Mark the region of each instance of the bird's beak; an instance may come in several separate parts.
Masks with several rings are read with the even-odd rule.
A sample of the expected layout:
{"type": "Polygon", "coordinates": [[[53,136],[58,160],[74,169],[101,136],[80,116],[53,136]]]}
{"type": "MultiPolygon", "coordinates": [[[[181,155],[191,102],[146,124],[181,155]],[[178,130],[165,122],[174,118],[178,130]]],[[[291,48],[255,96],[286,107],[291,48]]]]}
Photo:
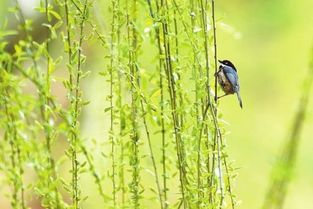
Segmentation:
{"type": "Polygon", "coordinates": [[[221,60],[218,60],[219,63],[223,64],[221,60]]]}

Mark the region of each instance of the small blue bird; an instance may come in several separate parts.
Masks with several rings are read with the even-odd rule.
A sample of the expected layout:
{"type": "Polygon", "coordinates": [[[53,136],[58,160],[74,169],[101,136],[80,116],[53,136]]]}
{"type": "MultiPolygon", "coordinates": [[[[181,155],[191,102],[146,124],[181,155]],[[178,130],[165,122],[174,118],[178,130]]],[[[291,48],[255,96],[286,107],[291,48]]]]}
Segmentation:
{"type": "Polygon", "coordinates": [[[240,92],[239,80],[237,72],[237,70],[233,64],[233,63],[228,60],[219,60],[219,62],[221,65],[219,66],[219,70],[216,74],[215,76],[217,76],[218,82],[225,93],[225,94],[217,98],[218,99],[227,95],[236,93],[239,103],[239,104],[242,109],[242,101],[240,96],[240,92]]]}

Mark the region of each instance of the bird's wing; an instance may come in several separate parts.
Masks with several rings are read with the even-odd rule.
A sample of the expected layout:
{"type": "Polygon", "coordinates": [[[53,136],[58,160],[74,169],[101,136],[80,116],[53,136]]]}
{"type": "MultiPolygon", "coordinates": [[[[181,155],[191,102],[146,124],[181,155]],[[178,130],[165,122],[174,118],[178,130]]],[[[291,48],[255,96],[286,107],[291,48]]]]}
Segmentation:
{"type": "Polygon", "coordinates": [[[223,71],[226,77],[232,85],[234,89],[235,92],[239,91],[239,85],[237,72],[230,67],[226,66],[224,66],[223,71]]]}

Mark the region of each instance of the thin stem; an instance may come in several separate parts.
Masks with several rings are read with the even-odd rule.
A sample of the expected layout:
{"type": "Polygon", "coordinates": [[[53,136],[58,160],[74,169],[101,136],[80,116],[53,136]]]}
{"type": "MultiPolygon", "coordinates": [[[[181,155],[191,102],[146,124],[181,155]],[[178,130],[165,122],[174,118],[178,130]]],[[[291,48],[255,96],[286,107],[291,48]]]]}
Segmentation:
{"type": "MultiPolygon", "coordinates": [[[[169,39],[168,20],[161,20],[162,26],[163,44],[160,37],[161,33],[158,27],[155,27],[157,41],[159,52],[160,57],[165,54],[165,61],[162,60],[167,78],[169,92],[171,104],[171,112],[173,120],[175,141],[176,143],[176,149],[180,179],[180,185],[182,197],[182,202],[185,208],[187,207],[187,203],[185,197],[185,184],[187,184],[187,179],[185,178],[186,174],[183,158],[183,154],[181,144],[180,124],[177,112],[176,96],[175,83],[173,77],[173,72],[171,60],[171,53],[169,39]],[[164,52],[163,49],[161,49],[164,48],[164,52]]],[[[150,0],[147,1],[149,7],[150,15],[155,23],[157,20],[155,15],[153,12],[152,6],[150,0]]],[[[168,5],[166,0],[160,0],[160,7],[168,10],[168,5]]]]}
{"type": "MultiPolygon", "coordinates": [[[[165,55],[165,70],[167,77],[169,91],[172,111],[171,110],[173,120],[175,140],[176,142],[176,150],[178,161],[179,170],[180,176],[180,182],[182,197],[182,201],[185,209],[186,207],[187,209],[187,203],[185,197],[185,185],[187,184],[186,173],[184,163],[182,147],[181,143],[181,128],[177,112],[177,104],[176,97],[175,82],[173,76],[173,69],[171,59],[171,52],[169,36],[168,24],[168,20],[164,20],[163,22],[162,20],[162,28],[164,40],[163,44],[165,55]]],[[[165,7],[167,12],[168,11],[168,7],[167,0],[161,0],[161,7],[165,7]]]]}
{"type": "MultiPolygon", "coordinates": [[[[219,178],[220,190],[221,194],[220,201],[220,208],[222,208],[223,201],[224,199],[224,195],[222,178],[222,174],[221,155],[221,146],[220,142],[222,142],[222,136],[219,132],[219,136],[217,133],[218,130],[216,130],[215,133],[215,139],[217,144],[218,152],[218,162],[219,178]]],[[[214,52],[215,75],[217,72],[217,41],[216,30],[215,11],[215,4],[214,0],[211,0],[212,17],[213,31],[214,52]]],[[[215,105],[217,105],[217,98],[218,100],[217,93],[217,78],[218,77],[214,76],[215,80],[214,79],[215,91],[215,98],[214,96],[215,105]]],[[[217,108],[215,108],[214,110],[214,114],[217,118],[217,108]]]]}
{"type": "MultiPolygon", "coordinates": [[[[166,159],[166,138],[165,133],[166,135],[164,116],[164,93],[163,80],[163,76],[162,69],[164,68],[164,64],[161,59],[160,57],[161,53],[163,53],[160,47],[161,46],[160,39],[160,33],[159,28],[156,28],[156,36],[158,41],[159,57],[159,86],[161,94],[160,97],[160,104],[161,124],[161,128],[162,148],[162,166],[163,188],[164,204],[164,208],[166,209],[168,208],[167,195],[167,189],[168,191],[167,184],[167,178],[166,159]]],[[[155,18],[153,13],[152,8],[150,1],[151,0],[148,0],[149,7],[150,11],[151,18],[155,18]]],[[[159,14],[159,10],[160,6],[158,1],[156,1],[156,13],[159,14]]]]}
{"type": "Polygon", "coordinates": [[[104,192],[103,186],[102,185],[101,178],[97,172],[96,171],[96,167],[95,169],[94,163],[91,156],[90,155],[85,146],[83,146],[80,142],[80,147],[82,151],[82,152],[85,156],[88,164],[89,165],[89,169],[92,175],[95,179],[95,184],[97,185],[100,195],[105,203],[107,202],[107,198],[104,192]]]}
{"type": "Polygon", "coordinates": [[[167,179],[166,160],[166,145],[165,130],[164,111],[164,94],[163,83],[162,66],[160,62],[160,82],[161,98],[160,102],[161,108],[161,125],[162,143],[162,157],[163,181],[163,192],[165,205],[165,209],[169,208],[168,207],[167,198],[167,179]]]}
{"type": "Polygon", "coordinates": [[[113,197],[113,201],[114,209],[116,206],[116,190],[117,192],[116,183],[116,177],[115,179],[116,173],[116,168],[115,170],[116,165],[115,158],[115,151],[114,130],[114,108],[113,103],[114,97],[113,92],[114,80],[113,73],[116,69],[116,64],[117,66],[116,59],[117,54],[116,51],[116,39],[117,31],[116,24],[117,12],[117,7],[116,3],[118,3],[114,0],[112,2],[113,15],[112,13],[112,19],[111,40],[111,44],[110,51],[111,49],[110,70],[110,120],[110,131],[109,135],[111,144],[112,167],[112,177],[113,197]]]}
{"type": "Polygon", "coordinates": [[[203,42],[205,54],[205,59],[206,77],[206,83],[208,98],[209,103],[210,101],[210,94],[209,75],[209,59],[208,42],[208,37],[207,32],[208,34],[207,23],[207,17],[206,10],[203,4],[203,0],[199,0],[200,5],[201,9],[201,21],[203,29],[203,38],[204,44],[203,42]]]}
{"type": "Polygon", "coordinates": [[[73,79],[72,64],[72,50],[71,33],[71,26],[69,9],[68,4],[68,0],[65,0],[65,5],[64,3],[65,11],[66,27],[67,37],[66,39],[68,47],[68,66],[69,76],[70,90],[70,94],[72,94],[73,79]]]}
{"type": "MultiPolygon", "coordinates": [[[[120,183],[119,187],[121,188],[121,208],[125,208],[125,199],[126,189],[125,184],[124,163],[124,146],[123,136],[125,131],[126,125],[126,118],[123,106],[122,93],[123,95],[122,86],[123,81],[122,78],[122,74],[121,70],[118,70],[118,93],[117,91],[118,96],[117,100],[119,112],[119,125],[120,123],[119,132],[119,138],[120,154],[119,159],[120,163],[119,176],[120,183]]],[[[121,45],[120,44],[121,33],[120,28],[120,24],[117,31],[117,46],[121,45]]],[[[116,62],[120,63],[121,62],[119,54],[119,47],[117,51],[118,55],[117,57],[118,61],[116,62]]],[[[120,19],[120,15],[118,15],[118,19],[117,21],[119,25],[121,21],[120,19]]],[[[117,0],[118,2],[118,10],[120,13],[119,6],[119,0],[117,0]]]]}
{"type": "MultiPolygon", "coordinates": [[[[46,84],[49,92],[50,90],[50,57],[49,52],[50,48],[49,46],[50,32],[49,28],[45,29],[47,30],[47,34],[48,36],[46,42],[46,49],[48,53],[47,54],[46,58],[47,62],[46,71],[46,84]]],[[[49,5],[48,0],[45,0],[45,13],[46,19],[49,25],[49,22],[50,24],[48,10],[49,5]]]]}
{"type": "Polygon", "coordinates": [[[81,59],[82,53],[82,43],[84,39],[83,31],[86,18],[87,5],[88,1],[89,0],[85,0],[83,8],[83,11],[81,15],[81,20],[79,26],[79,33],[78,52],[77,61],[76,78],[74,96],[74,112],[73,125],[74,131],[72,135],[71,145],[72,147],[72,199],[74,206],[75,209],[79,209],[79,204],[80,196],[79,198],[78,177],[78,165],[77,154],[78,132],[78,117],[80,110],[80,103],[81,97],[80,90],[79,85],[80,87],[80,80],[82,72],[81,73],[82,57],[81,59]]]}
{"type": "Polygon", "coordinates": [[[139,166],[139,152],[138,148],[139,144],[139,133],[137,121],[138,120],[137,111],[138,107],[137,103],[138,99],[138,94],[135,90],[135,86],[132,84],[135,83],[138,85],[138,71],[136,63],[137,61],[137,32],[135,28],[136,16],[136,6],[137,0],[133,0],[132,4],[129,8],[128,3],[126,3],[127,11],[127,31],[129,50],[128,58],[128,62],[131,78],[130,76],[131,84],[131,111],[132,130],[131,143],[130,164],[132,168],[132,181],[130,185],[130,189],[132,194],[131,200],[132,198],[133,207],[136,209],[140,207],[139,200],[140,197],[139,194],[140,171],[139,166]],[[129,15],[129,9],[131,10],[129,15]]]}
{"type": "Polygon", "coordinates": [[[161,189],[159,181],[158,173],[155,159],[152,147],[152,144],[149,130],[147,125],[146,116],[146,112],[143,105],[143,101],[141,99],[140,101],[141,107],[143,115],[142,117],[143,119],[144,126],[146,133],[149,147],[150,153],[150,155],[154,171],[155,179],[157,187],[158,193],[161,209],[164,209],[164,205],[165,205],[163,201],[161,189]]]}
{"type": "Polygon", "coordinates": [[[7,129],[5,134],[5,138],[9,137],[9,142],[11,150],[10,158],[12,166],[12,170],[14,178],[13,187],[13,195],[12,193],[13,200],[11,204],[12,204],[13,208],[16,208],[21,207],[22,209],[26,209],[25,200],[24,189],[23,176],[24,170],[22,166],[21,148],[20,147],[19,143],[20,143],[18,138],[16,124],[17,122],[14,114],[10,111],[9,110],[9,103],[8,98],[10,98],[8,87],[5,87],[4,94],[5,94],[4,101],[4,106],[5,114],[7,118],[7,129]],[[18,199],[18,192],[20,196],[18,199]],[[13,136],[10,135],[12,134],[13,136]]]}
{"type": "Polygon", "coordinates": [[[192,37],[188,29],[191,27],[183,20],[183,16],[182,13],[179,8],[176,1],[174,0],[172,0],[175,7],[180,17],[182,25],[183,25],[184,31],[186,34],[188,38],[188,42],[189,41],[194,53],[195,55],[196,53],[195,59],[196,57],[197,62],[199,65],[200,67],[201,65],[201,60],[200,62],[201,58],[197,55],[201,54],[199,53],[199,49],[197,48],[197,44],[195,43],[191,37],[192,37]]]}
{"type": "MultiPolygon", "coordinates": [[[[214,60],[215,72],[214,74],[218,73],[217,72],[217,38],[216,34],[215,13],[215,4],[214,0],[211,0],[212,17],[213,29],[213,34],[214,50],[214,60]]],[[[217,80],[216,76],[214,76],[215,78],[215,83],[214,81],[215,89],[215,96],[214,99],[216,104],[217,102],[217,80]]],[[[217,115],[217,108],[216,109],[216,114],[214,115],[217,115]]]]}

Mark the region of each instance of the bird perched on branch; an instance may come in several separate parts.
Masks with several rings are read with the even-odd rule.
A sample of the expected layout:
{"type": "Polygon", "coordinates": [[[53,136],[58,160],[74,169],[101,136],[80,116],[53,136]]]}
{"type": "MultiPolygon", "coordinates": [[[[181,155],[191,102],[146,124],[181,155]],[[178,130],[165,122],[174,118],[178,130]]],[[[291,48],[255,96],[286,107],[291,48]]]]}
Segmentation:
{"type": "Polygon", "coordinates": [[[219,60],[220,65],[219,68],[218,72],[214,75],[217,76],[218,82],[220,85],[225,94],[216,98],[217,99],[221,98],[230,94],[232,94],[236,93],[239,103],[239,104],[242,109],[242,101],[240,96],[240,92],[239,80],[237,72],[237,70],[234,65],[233,63],[228,60],[219,60]]]}

